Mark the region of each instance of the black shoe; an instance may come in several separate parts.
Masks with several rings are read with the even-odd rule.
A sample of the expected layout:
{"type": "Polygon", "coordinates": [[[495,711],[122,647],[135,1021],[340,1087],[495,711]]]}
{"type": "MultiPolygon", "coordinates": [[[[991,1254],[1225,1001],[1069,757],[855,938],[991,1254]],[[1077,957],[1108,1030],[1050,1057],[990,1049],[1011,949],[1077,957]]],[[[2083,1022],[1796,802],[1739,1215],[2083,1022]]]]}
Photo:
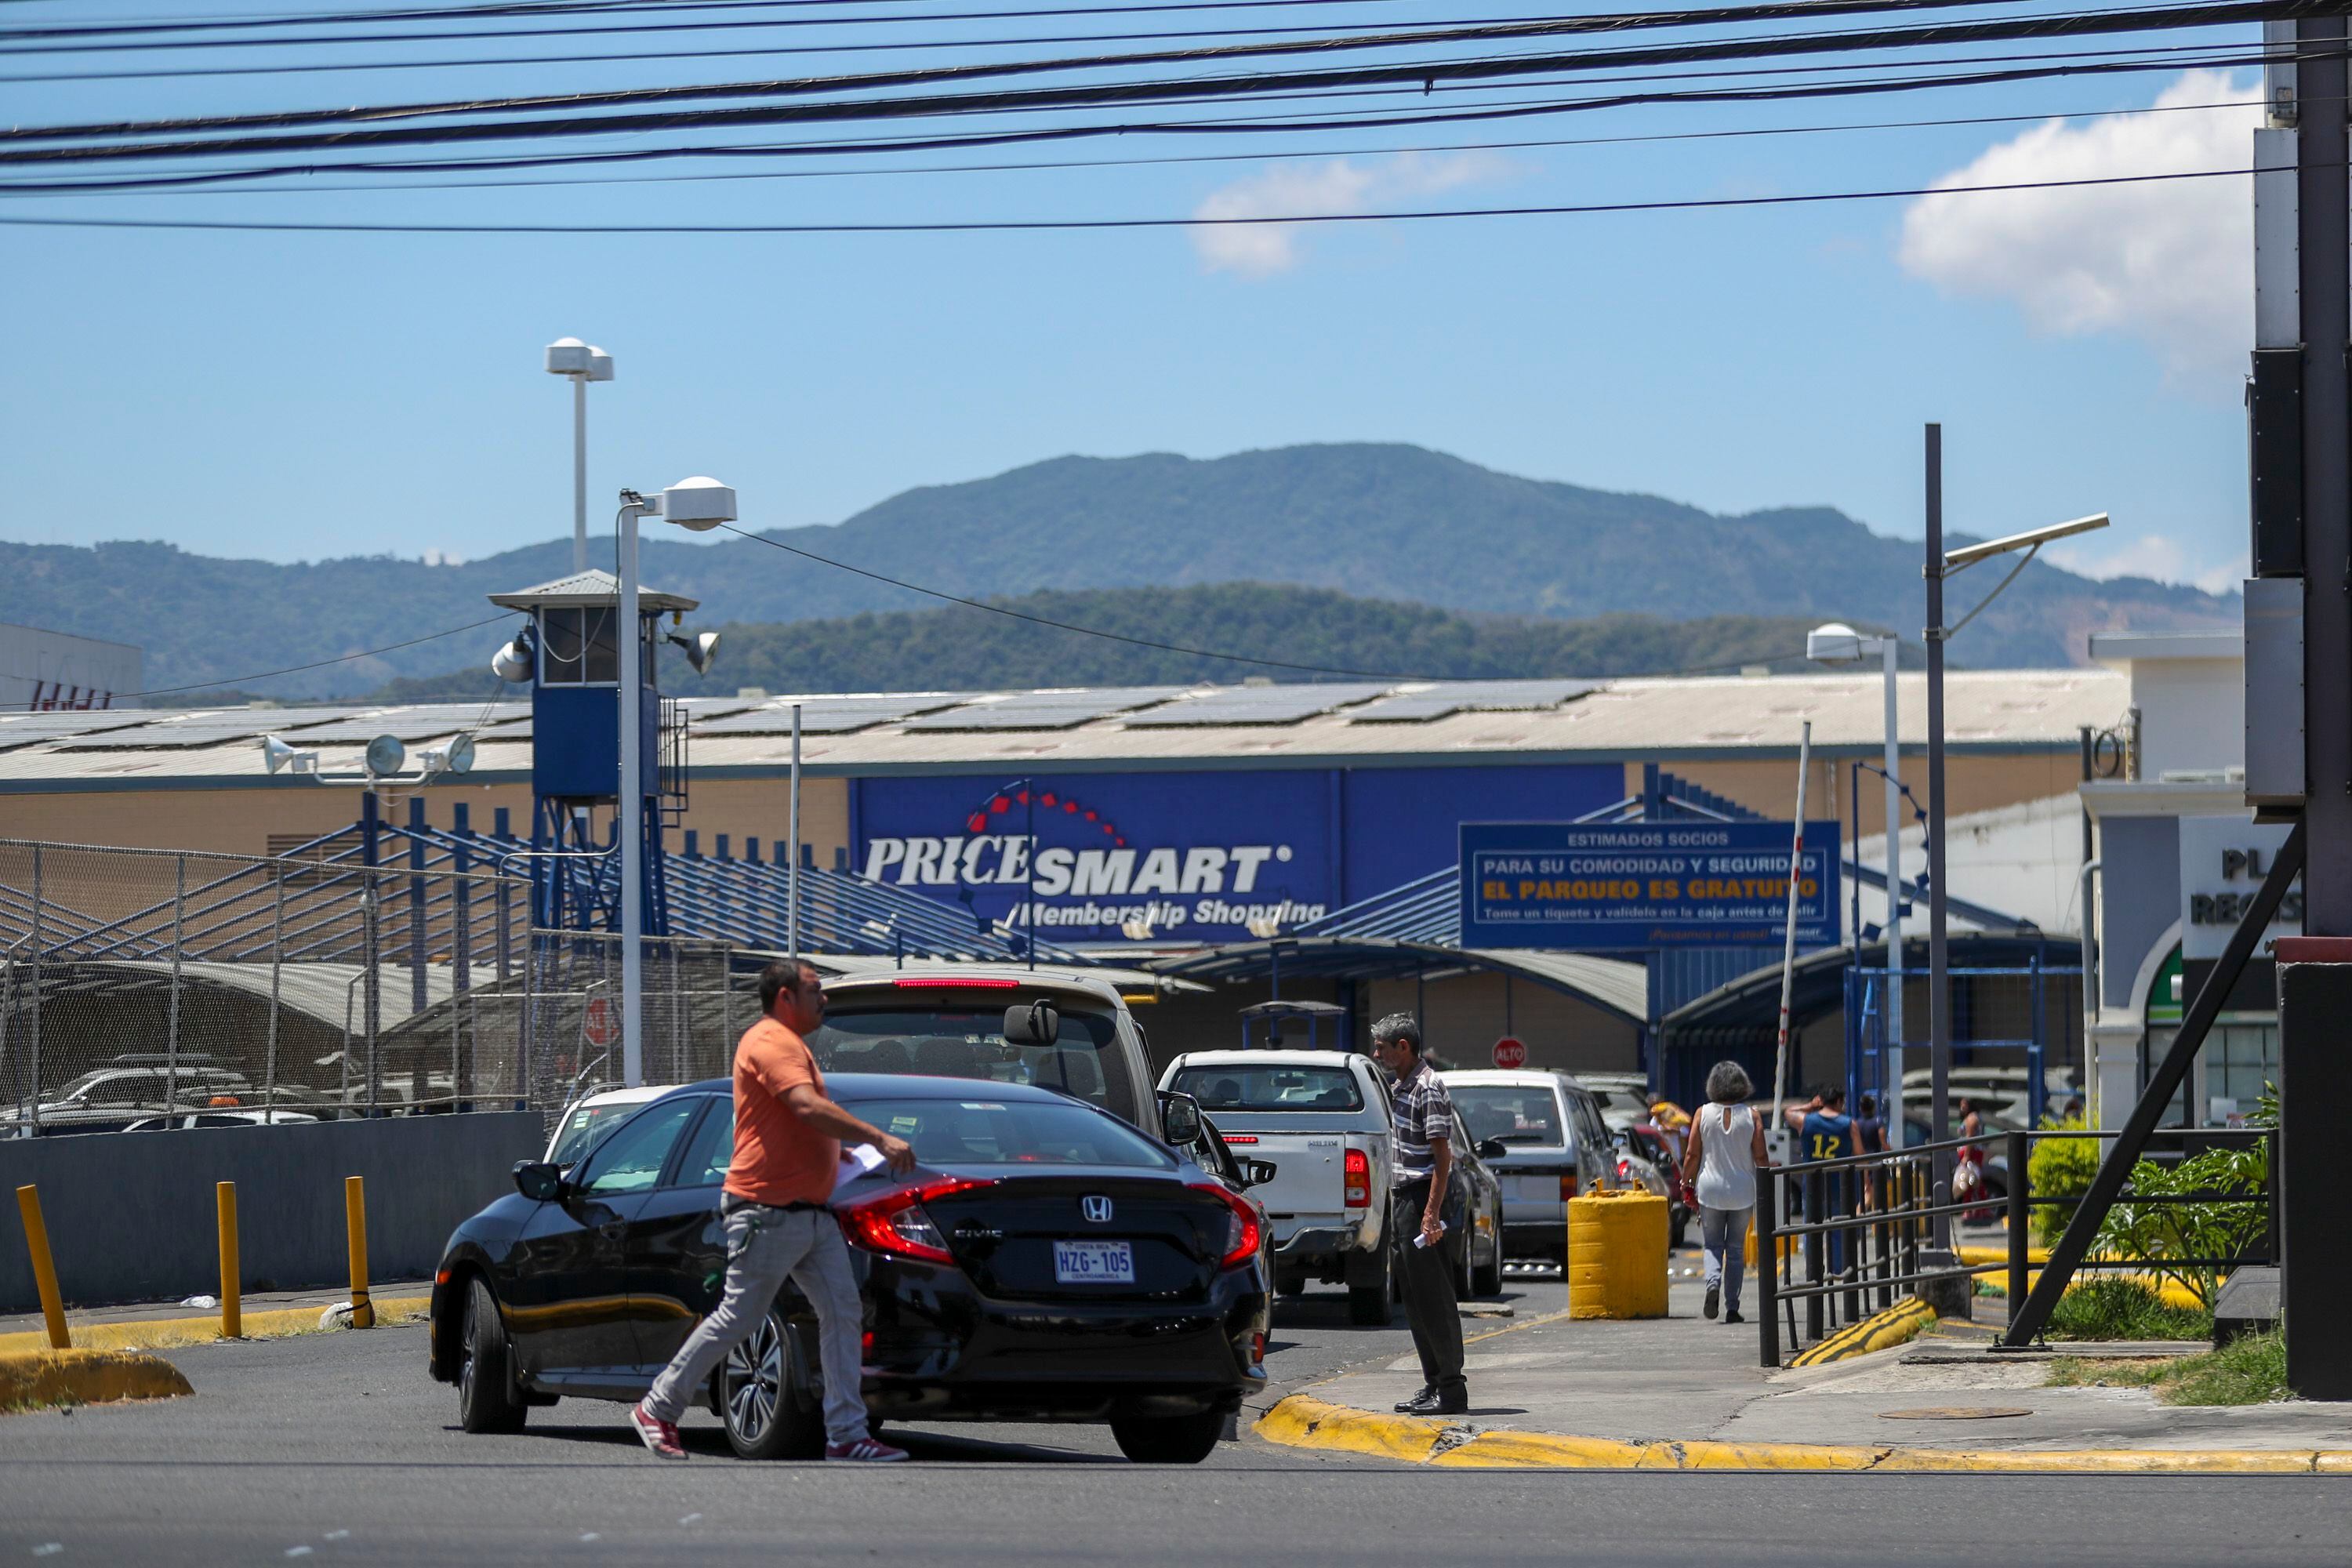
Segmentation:
{"type": "Polygon", "coordinates": [[[1446,1415],[1465,1415],[1468,1408],[1466,1384],[1438,1394],[1433,1401],[1435,1414],[1446,1415]]]}
{"type": "Polygon", "coordinates": [[[1707,1319],[1712,1320],[1717,1316],[1719,1306],[1720,1288],[1719,1284],[1711,1284],[1706,1287],[1702,1314],[1707,1319]]]}
{"type": "Polygon", "coordinates": [[[1733,1325],[1741,1324],[1746,1321],[1740,1313],[1736,1309],[1727,1311],[1724,1314],[1723,1321],[1727,1325],[1733,1325]]]}
{"type": "Polygon", "coordinates": [[[1424,1386],[1412,1397],[1395,1405],[1396,1412],[1414,1415],[1425,1415],[1438,1413],[1440,1396],[1433,1387],[1424,1386]]]}

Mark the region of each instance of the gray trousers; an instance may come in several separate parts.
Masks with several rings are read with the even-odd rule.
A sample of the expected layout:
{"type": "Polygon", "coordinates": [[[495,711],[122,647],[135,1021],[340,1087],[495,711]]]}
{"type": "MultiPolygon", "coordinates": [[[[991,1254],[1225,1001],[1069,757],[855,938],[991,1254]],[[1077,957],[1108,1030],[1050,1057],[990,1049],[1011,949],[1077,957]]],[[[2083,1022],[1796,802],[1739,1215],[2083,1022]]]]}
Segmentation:
{"type": "MultiPolygon", "coordinates": [[[[1705,1277],[1708,1286],[1721,1286],[1723,1305],[1727,1310],[1737,1311],[1740,1305],[1747,1232],[1753,1212],[1752,1207],[1729,1209],[1702,1206],[1701,1212],[1705,1277]]],[[[1759,1267],[1770,1267],[1769,1262],[1759,1258],[1759,1267]]]]}
{"type": "Polygon", "coordinates": [[[869,1435],[861,1390],[862,1307],[839,1225],[828,1211],[784,1210],[754,1205],[738,1208],[724,1219],[730,1249],[722,1300],[698,1325],[652,1385],[642,1405],[652,1416],[674,1422],[680,1416],[728,1352],[752,1335],[788,1277],[799,1287],[817,1314],[827,1442],[843,1446],[869,1435]]]}

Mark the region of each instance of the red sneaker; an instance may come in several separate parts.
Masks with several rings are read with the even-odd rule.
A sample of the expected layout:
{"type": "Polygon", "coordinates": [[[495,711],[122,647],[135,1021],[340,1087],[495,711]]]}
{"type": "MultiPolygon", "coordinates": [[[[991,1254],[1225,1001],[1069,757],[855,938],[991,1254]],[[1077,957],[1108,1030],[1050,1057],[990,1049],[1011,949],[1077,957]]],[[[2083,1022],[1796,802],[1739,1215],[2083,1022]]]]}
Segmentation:
{"type": "Polygon", "coordinates": [[[646,1447],[658,1458],[681,1461],[687,1458],[675,1423],[656,1418],[645,1410],[642,1404],[631,1406],[629,1416],[632,1426],[646,1447]]]}
{"type": "Polygon", "coordinates": [[[895,1462],[907,1460],[909,1457],[906,1451],[867,1436],[845,1445],[828,1445],[824,1454],[827,1461],[876,1462],[895,1462]]]}

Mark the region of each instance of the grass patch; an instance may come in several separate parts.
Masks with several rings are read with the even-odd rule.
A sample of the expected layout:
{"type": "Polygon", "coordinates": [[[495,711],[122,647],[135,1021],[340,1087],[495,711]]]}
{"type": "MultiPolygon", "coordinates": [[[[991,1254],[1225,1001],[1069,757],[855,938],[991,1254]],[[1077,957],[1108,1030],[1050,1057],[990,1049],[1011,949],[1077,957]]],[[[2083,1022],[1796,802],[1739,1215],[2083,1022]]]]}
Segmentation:
{"type": "Polygon", "coordinates": [[[2047,1380],[2048,1386],[2126,1387],[2147,1387],[2156,1385],[2181,1363],[2182,1357],[2139,1359],[2063,1357],[2050,1363],[2047,1380]]]}
{"type": "Polygon", "coordinates": [[[2046,1332],[2052,1340],[2102,1341],[2130,1340],[2204,1340],[2212,1337],[2212,1319],[2210,1311],[2167,1304],[2154,1289],[2137,1279],[2111,1277],[2090,1279],[2065,1292],[2053,1310],[2046,1332]]]}
{"type": "Polygon", "coordinates": [[[2246,1336],[2210,1352],[2175,1358],[2123,1359],[2063,1357],[2052,1362],[2047,1381],[2049,1386],[2152,1387],[2159,1402],[2174,1405],[2251,1405],[2291,1397],[2285,1383],[2285,1352],[2283,1335],[2275,1331],[2246,1336]]]}

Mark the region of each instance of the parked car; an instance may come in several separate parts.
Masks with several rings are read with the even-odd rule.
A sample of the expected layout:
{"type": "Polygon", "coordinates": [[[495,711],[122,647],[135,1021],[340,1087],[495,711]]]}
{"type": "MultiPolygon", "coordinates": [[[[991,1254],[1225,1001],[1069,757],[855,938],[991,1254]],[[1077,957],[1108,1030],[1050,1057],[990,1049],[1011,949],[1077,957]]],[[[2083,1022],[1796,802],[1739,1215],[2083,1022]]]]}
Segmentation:
{"type": "Polygon", "coordinates": [[[142,1118],[122,1130],[132,1132],[152,1131],[300,1124],[314,1124],[320,1119],[310,1113],[268,1110],[230,1110],[221,1109],[186,1114],[160,1115],[142,1118]]]}
{"type": "Polygon", "coordinates": [[[1653,1123],[1645,1121],[1625,1129],[1622,1134],[1634,1153],[1647,1161],[1663,1177],[1669,1203],[1669,1246],[1678,1247],[1685,1244],[1689,1220],[1697,1209],[1695,1189],[1683,1176],[1681,1157],[1673,1139],[1653,1123]]]}
{"type": "Polygon", "coordinates": [[[1312,1280],[1346,1284],[1351,1321],[1360,1325],[1385,1325],[1391,1317],[1394,1263],[1385,1221],[1391,1171],[1390,1097],[1384,1078],[1373,1062],[1359,1054],[1328,1051],[1219,1050],[1180,1054],[1162,1075],[1161,1089],[1190,1094],[1222,1130],[1223,1140],[1239,1156],[1272,1160],[1276,1173],[1256,1192],[1274,1225],[1275,1286],[1285,1295],[1297,1295],[1312,1280]]]}
{"type": "Polygon", "coordinates": [[[596,1089],[579,1098],[559,1118],[542,1158],[545,1163],[561,1166],[573,1163],[636,1108],[674,1090],[677,1085],[596,1089]]]}
{"type": "MultiPolygon", "coordinates": [[[[1139,1461],[1196,1462],[1210,1454],[1245,1398],[1263,1387],[1270,1286],[1257,1209],[1197,1164],[1107,1110],[1041,1085],[842,1072],[828,1079],[833,1100],[911,1142],[920,1164],[903,1179],[878,1171],[845,1188],[835,1201],[865,1307],[864,1400],[878,1419],[1108,1422],[1121,1450],[1139,1461]]],[[[429,1372],[456,1388],[466,1431],[519,1431],[531,1408],[567,1396],[635,1402],[721,1292],[728,1247],[718,1203],[733,1142],[730,1081],[719,1079],[675,1091],[635,1110],[570,1171],[539,1161],[516,1167],[517,1189],[457,1226],[437,1268],[430,1307],[429,1372]]],[[[752,1338],[719,1365],[703,1394],[740,1457],[811,1457],[824,1442],[814,1312],[788,1284],[752,1338]]],[[[1178,1142],[1198,1138],[1197,1108],[1180,1095],[1161,1111],[1178,1142]]]]}
{"type": "Polygon", "coordinates": [[[1472,1138],[1499,1143],[1504,1152],[1486,1162],[1500,1184],[1506,1253],[1511,1257],[1566,1261],[1566,1202],[1580,1192],[1613,1184],[1615,1154],[1594,1097],[1569,1074],[1539,1070],[1454,1069],[1442,1076],[1472,1138]]]}
{"type": "Polygon", "coordinates": [[[1095,976],[996,965],[928,964],[919,968],[856,973],[825,981],[827,1019],[807,1042],[825,1073],[915,1074],[1053,1089],[1101,1108],[1155,1137],[1161,1132],[1143,1035],[1115,987],[1095,976]],[[1008,1035],[1006,1024],[1017,1015],[1021,1020],[1008,1035]]]}
{"type": "Polygon", "coordinates": [[[70,1081],[39,1104],[37,1113],[16,1110],[4,1120],[8,1131],[32,1131],[36,1120],[42,1133],[115,1131],[150,1115],[194,1112],[216,1096],[238,1097],[252,1090],[247,1077],[206,1054],[188,1052],[170,1054],[125,1053],[70,1081]]]}
{"type": "MultiPolygon", "coordinates": [[[[1460,1273],[1455,1282],[1457,1300],[1500,1294],[1503,1285],[1505,1257],[1503,1204],[1500,1182],[1486,1163],[1486,1158],[1505,1158],[1508,1148],[1496,1140],[1475,1141],[1456,1107],[1452,1139],[1457,1179],[1466,1189],[1463,1208],[1471,1227],[1460,1252],[1460,1273]]],[[[1409,1244],[1410,1237],[1399,1237],[1399,1245],[1409,1244]]]]}

